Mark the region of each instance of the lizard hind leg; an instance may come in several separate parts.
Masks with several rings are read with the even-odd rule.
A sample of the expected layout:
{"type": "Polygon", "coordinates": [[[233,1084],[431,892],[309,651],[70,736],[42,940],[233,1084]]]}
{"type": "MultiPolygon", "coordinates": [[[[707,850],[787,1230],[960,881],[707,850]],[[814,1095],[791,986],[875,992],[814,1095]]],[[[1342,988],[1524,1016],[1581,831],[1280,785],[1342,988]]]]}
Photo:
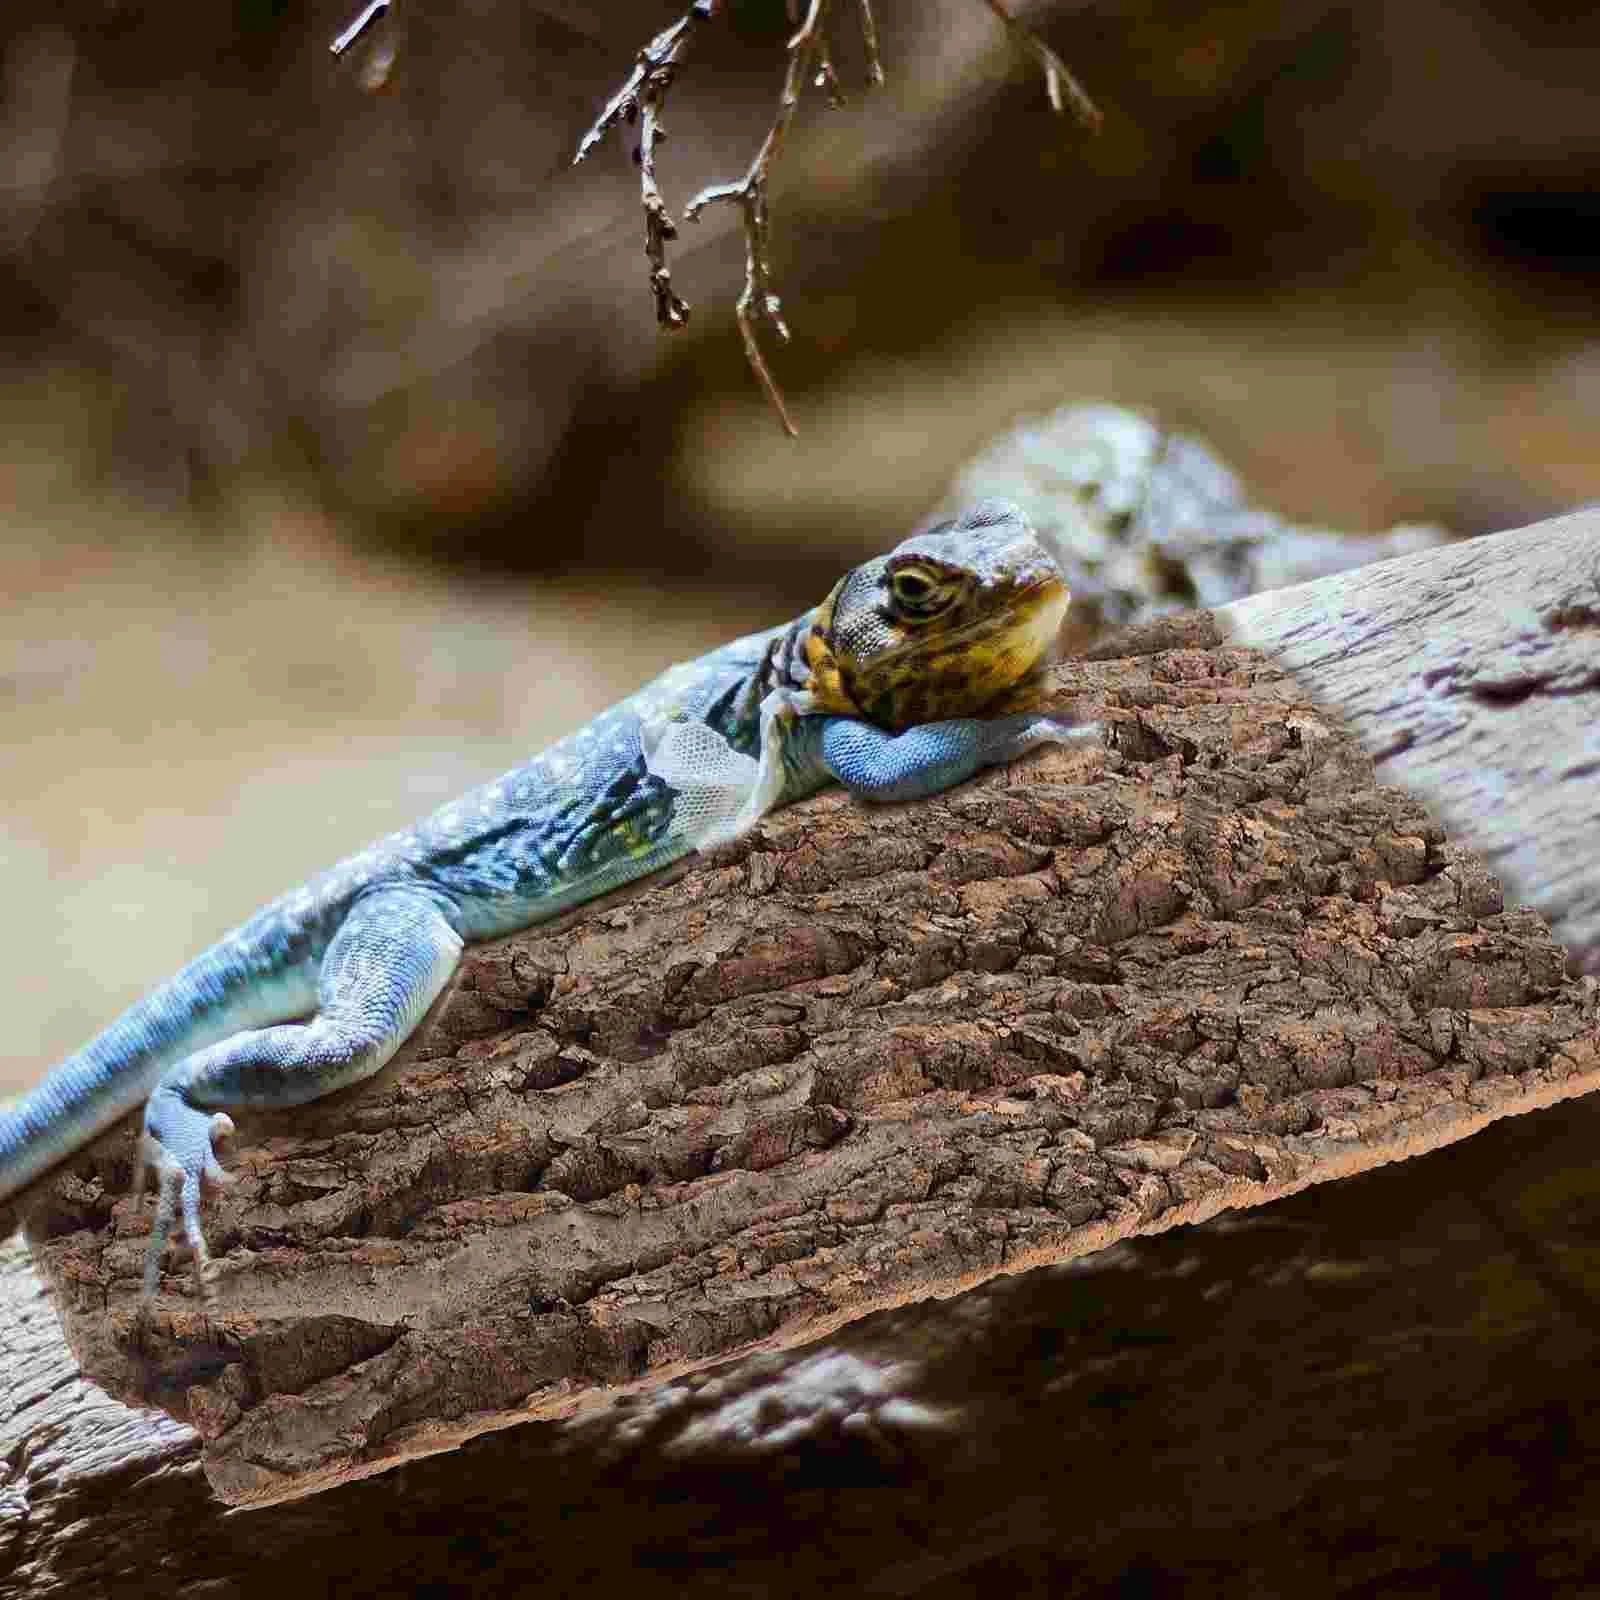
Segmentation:
{"type": "Polygon", "coordinates": [[[160,1195],[145,1255],[143,1298],[148,1305],[159,1287],[161,1254],[180,1216],[193,1256],[202,1301],[211,1304],[214,1270],[200,1220],[204,1185],[231,1181],[216,1159],[215,1144],[233,1132],[233,1121],[217,1108],[225,1105],[279,1107],[307,1103],[373,1074],[392,1057],[451,979],[464,943],[438,902],[420,889],[399,886],[370,894],[352,907],[327,948],[319,972],[317,1013],[306,1021],[245,1031],[180,1060],[162,1074],[146,1105],[140,1163],[155,1170],[160,1195]]]}

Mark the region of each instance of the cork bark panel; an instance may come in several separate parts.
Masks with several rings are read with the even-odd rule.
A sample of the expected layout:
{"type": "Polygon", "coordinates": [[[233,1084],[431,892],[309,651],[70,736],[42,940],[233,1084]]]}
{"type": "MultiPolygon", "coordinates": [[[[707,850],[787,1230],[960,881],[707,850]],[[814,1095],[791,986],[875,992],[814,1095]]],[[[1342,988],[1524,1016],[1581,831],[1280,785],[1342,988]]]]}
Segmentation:
{"type": "Polygon", "coordinates": [[[777,814],[727,851],[467,957],[456,987],[398,1059],[367,1085],[291,1113],[239,1118],[233,1185],[214,1199],[208,1236],[222,1263],[216,1316],[202,1313],[185,1259],[173,1258],[152,1318],[135,1314],[148,1211],[131,1204],[132,1128],[109,1134],[30,1195],[30,1236],[84,1371],[114,1394],[161,1406],[200,1429],[214,1486],[236,1504],[299,1495],[526,1417],[563,1415],[740,1353],[806,1342],[869,1312],[1278,1195],[1459,1137],[1497,1116],[1567,1096],[1600,1082],[1596,994],[1531,911],[1506,911],[1498,883],[1404,792],[1374,783],[1372,762],[1265,658],[1239,646],[1196,646],[1061,668],[1058,704],[1106,721],[1105,746],[1044,752],[924,803],[873,810],[835,792],[777,814]]]}

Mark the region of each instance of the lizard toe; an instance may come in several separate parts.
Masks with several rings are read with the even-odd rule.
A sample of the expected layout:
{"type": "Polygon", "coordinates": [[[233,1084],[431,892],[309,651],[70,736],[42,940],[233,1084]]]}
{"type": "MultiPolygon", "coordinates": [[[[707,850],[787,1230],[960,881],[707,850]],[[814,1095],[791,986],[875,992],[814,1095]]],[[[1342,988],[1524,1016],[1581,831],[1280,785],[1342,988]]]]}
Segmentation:
{"type": "Polygon", "coordinates": [[[146,1168],[154,1171],[158,1189],[158,1202],[144,1261],[143,1299],[152,1301],[159,1287],[161,1256],[180,1216],[193,1256],[200,1296],[207,1305],[213,1301],[215,1269],[204,1235],[201,1216],[205,1183],[226,1184],[233,1181],[216,1158],[215,1145],[234,1131],[233,1121],[224,1113],[208,1113],[188,1104],[178,1092],[159,1087],[147,1103],[137,1188],[142,1190],[146,1168]]]}

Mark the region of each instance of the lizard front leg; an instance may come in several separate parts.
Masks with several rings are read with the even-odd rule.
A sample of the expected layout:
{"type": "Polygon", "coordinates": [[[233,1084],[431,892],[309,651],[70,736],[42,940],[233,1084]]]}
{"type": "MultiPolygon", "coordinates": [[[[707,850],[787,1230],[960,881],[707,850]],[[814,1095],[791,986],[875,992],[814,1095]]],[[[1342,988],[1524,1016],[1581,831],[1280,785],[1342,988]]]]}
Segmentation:
{"type": "Polygon", "coordinates": [[[193,1255],[203,1300],[211,1298],[210,1261],[200,1222],[203,1181],[228,1182],[214,1154],[214,1141],[231,1133],[233,1125],[220,1106],[287,1106],[311,1101],[374,1073],[392,1057],[452,977],[464,943],[436,901],[419,889],[398,887],[371,893],[349,911],[326,951],[318,977],[318,1013],[307,1022],[247,1031],[187,1057],[162,1074],[146,1106],[137,1194],[147,1166],[155,1169],[160,1198],[145,1257],[143,1292],[147,1303],[157,1292],[161,1254],[180,1212],[193,1255]]]}
{"type": "Polygon", "coordinates": [[[1098,722],[1073,723],[1038,713],[1023,713],[989,720],[957,719],[919,725],[894,735],[864,721],[837,717],[822,718],[810,734],[816,741],[821,762],[834,777],[860,799],[877,803],[905,801],[932,795],[963,781],[985,767],[1003,764],[1042,743],[1072,743],[1100,738],[1103,730],[1098,722]]]}

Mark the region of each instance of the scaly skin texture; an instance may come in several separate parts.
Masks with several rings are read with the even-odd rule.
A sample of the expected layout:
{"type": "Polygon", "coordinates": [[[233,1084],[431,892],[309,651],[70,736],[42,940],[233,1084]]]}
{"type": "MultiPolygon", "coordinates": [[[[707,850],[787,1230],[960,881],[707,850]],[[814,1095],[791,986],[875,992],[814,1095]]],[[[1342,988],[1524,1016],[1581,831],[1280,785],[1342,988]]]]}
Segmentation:
{"type": "Polygon", "coordinates": [[[158,1289],[162,1252],[181,1217],[204,1295],[211,1277],[200,1215],[204,1182],[226,1182],[213,1145],[233,1129],[223,1106],[302,1104],[372,1074],[391,1057],[449,982],[464,947],[522,929],[752,827],[765,813],[838,780],[866,801],[902,801],[934,793],[1044,741],[1072,741],[1098,732],[1030,712],[1070,597],[1058,570],[1014,506],[987,501],[848,573],[820,605],[789,624],[743,638],[673,669],[522,766],[359,853],[272,903],[132,1008],[0,1116],[0,1225],[8,1199],[142,1102],[146,1106],[140,1159],[155,1170],[160,1196],[144,1270],[147,1299],[158,1289]]]}

